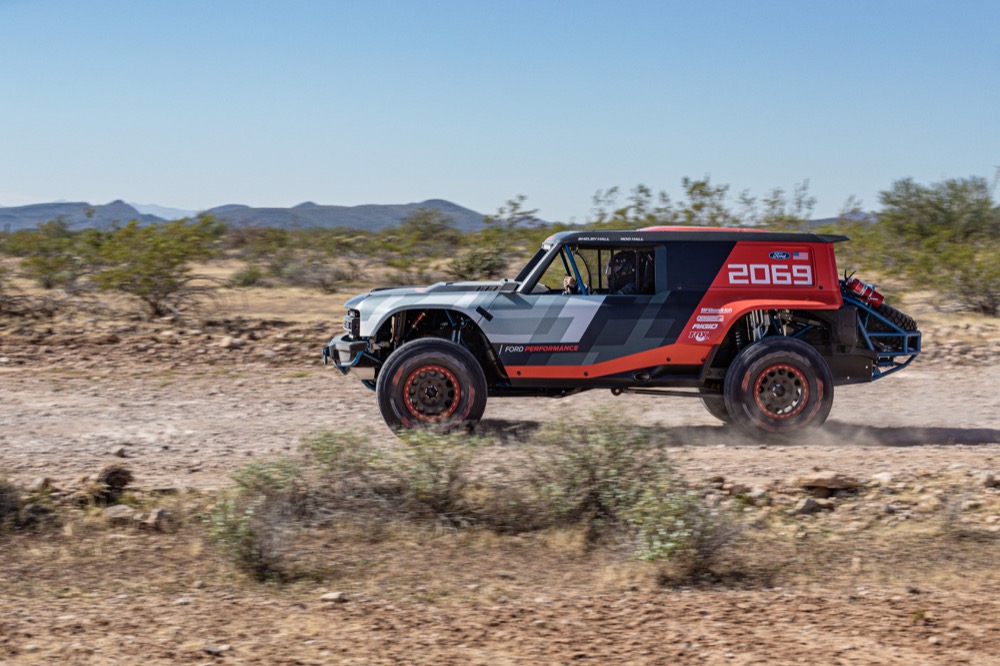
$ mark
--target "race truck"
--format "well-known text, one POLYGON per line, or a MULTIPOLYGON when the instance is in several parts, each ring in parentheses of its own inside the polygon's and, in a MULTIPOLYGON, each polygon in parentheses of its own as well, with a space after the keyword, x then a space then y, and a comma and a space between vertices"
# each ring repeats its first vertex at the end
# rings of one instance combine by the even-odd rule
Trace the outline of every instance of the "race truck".
POLYGON ((567 231, 551 235, 515 278, 486 282, 441 282, 430 286, 376 289, 348 300, 343 333, 323 346, 323 358, 373 391, 382 416, 391 429, 471 427, 483 417, 488 397, 562 397, 588 390, 698 398, 715 418, 753 433, 795 434, 822 425, 831 410, 835 386, 876 381, 908 366, 920 352, 921 336, 913 319, 885 303, 882 294, 857 278, 839 276, 833 247, 847 236, 728 228, 651 227, 624 231, 567 231))

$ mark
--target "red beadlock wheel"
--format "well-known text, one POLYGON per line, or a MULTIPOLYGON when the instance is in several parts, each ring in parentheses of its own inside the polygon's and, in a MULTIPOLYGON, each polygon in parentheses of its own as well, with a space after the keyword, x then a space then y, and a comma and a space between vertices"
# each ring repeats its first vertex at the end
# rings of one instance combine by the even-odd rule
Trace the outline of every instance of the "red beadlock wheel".
POLYGON ((445 421, 454 414, 461 400, 462 393, 460 382, 450 370, 440 365, 429 365, 416 368, 406 379, 403 390, 404 403, 409 411, 418 421, 433 423, 445 421))
POLYGON ((463 425, 472 426, 480 420, 485 409, 487 387, 484 373, 479 363, 469 350, 455 343, 439 338, 422 338, 400 346, 388 359, 379 372, 376 388, 378 406, 385 422, 394 429, 430 427, 447 430, 463 425))
POLYGON ((797 367, 782 363, 764 368, 754 382, 754 400, 758 409, 769 417, 778 420, 790 419, 799 414, 805 407, 809 399, 808 379, 797 367))
POLYGON ((772 336, 746 348, 735 359, 727 372, 724 387, 724 397, 727 410, 734 423, 753 434, 770 433, 789 433, 821 426, 826 419, 832 407, 834 391, 832 374, 824 358, 810 345, 798 339, 772 336))

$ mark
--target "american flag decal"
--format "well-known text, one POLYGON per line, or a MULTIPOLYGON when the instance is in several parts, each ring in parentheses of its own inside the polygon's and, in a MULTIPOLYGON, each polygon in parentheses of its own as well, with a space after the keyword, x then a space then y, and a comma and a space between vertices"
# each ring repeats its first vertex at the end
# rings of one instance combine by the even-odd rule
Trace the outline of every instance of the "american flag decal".
POLYGON ((793 257, 792 255, 793 260, 808 260, 808 252, 797 251, 793 253, 793 257))

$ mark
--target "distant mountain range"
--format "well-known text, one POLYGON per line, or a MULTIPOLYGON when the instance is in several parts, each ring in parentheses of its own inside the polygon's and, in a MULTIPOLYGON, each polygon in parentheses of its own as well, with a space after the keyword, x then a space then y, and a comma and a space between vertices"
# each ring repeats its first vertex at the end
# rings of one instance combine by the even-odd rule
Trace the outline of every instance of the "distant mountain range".
MULTIPOLYGON (((396 225, 411 214, 421 208, 437 210, 451 217, 461 231, 474 231, 482 228, 483 215, 448 201, 433 199, 418 203, 391 205, 330 206, 306 202, 290 208, 256 208, 243 205, 224 205, 204 211, 227 223, 239 226, 260 226, 289 228, 310 227, 346 227, 376 231, 396 225)), ((70 229, 103 228, 137 219, 141 224, 150 224, 192 216, 195 212, 153 205, 131 204, 117 200, 105 205, 94 205, 84 202, 61 202, 5 207, 0 206, 0 231, 15 231, 34 228, 40 223, 61 218, 70 229)))

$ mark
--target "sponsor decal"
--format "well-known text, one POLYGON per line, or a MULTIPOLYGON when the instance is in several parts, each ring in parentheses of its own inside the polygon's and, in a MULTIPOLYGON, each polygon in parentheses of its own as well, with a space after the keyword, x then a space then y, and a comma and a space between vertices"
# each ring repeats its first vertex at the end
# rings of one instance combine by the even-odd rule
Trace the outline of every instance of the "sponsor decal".
POLYGON ((704 342, 709 339, 711 334, 703 331, 691 331, 688 338, 693 339, 697 342, 704 342))
POLYGON ((724 315, 718 314, 720 315, 698 315, 695 321, 702 322, 723 322, 725 319, 724 315))
POLYGON ((703 307, 700 311, 704 314, 729 314, 733 312, 733 309, 727 307, 721 308, 703 307))
POLYGON ((702 323, 697 323, 692 325, 692 329, 705 330, 714 330, 718 328, 720 324, 714 323, 710 324, 702 323))
POLYGON ((502 345, 500 351, 501 354, 510 353, 553 353, 576 352, 580 349, 578 344, 536 344, 534 345, 502 345))
POLYGON ((770 252, 768 256, 772 259, 777 260, 788 260, 793 256, 789 253, 784 251, 774 251, 770 252))

